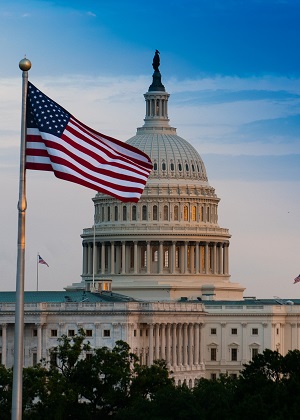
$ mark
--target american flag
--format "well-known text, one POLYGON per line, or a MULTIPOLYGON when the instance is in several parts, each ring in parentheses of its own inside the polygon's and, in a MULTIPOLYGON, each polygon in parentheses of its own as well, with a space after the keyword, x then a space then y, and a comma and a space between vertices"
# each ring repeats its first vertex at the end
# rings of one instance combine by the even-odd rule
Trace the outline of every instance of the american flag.
POLYGON ((300 282, 300 273, 294 280, 294 284, 300 282))
POLYGON ((151 160, 145 153, 132 146, 97 132, 80 122, 68 112, 55 102, 49 98, 29 82, 28 86, 27 109, 26 163, 26 169, 53 171, 56 177, 79 184, 105 194, 110 195, 124 202, 137 202, 142 193, 152 168, 151 160))
POLYGON ((38 263, 40 264, 47 265, 49 268, 49 266, 45 260, 38 254, 38 263))

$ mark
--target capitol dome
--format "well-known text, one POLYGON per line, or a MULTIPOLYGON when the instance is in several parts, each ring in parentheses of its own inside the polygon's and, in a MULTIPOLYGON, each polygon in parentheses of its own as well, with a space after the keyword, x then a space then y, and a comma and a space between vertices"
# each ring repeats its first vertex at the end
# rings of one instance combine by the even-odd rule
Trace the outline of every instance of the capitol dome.
POLYGON ((218 208, 219 200, 213 187, 209 185, 204 163, 196 149, 187 141, 177 135, 176 128, 170 126, 168 115, 168 103, 169 95, 161 81, 161 74, 156 64, 152 78, 152 84, 144 95, 146 104, 146 113, 143 126, 138 128, 135 135, 126 142, 145 152, 152 160, 153 168, 143 193, 138 203, 123 203, 112 197, 98 192, 93 200, 95 207, 95 226, 83 230, 83 267, 82 278, 88 289, 112 287, 114 291, 136 298, 152 300, 201 299, 242 299, 243 288, 238 284, 230 282, 229 265, 229 255, 230 235, 228 229, 218 226, 218 208))

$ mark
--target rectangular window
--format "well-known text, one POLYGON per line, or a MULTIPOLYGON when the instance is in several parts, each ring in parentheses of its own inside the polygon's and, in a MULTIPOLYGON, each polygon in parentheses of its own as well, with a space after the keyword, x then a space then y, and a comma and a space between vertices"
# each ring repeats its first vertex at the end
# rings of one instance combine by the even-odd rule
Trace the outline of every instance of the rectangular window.
POLYGON ((57 366, 57 353, 53 351, 54 352, 50 352, 50 365, 53 366, 57 366))
POLYGON ((35 366, 37 365, 37 353, 33 353, 32 356, 32 365, 35 366))
POLYGON ((237 328, 232 328, 231 331, 232 336, 233 335, 237 335, 237 328))
POLYGON ((92 337, 93 335, 93 331, 91 329, 87 329, 86 332, 86 336, 88 337, 92 337))
POLYGON ((215 348, 211 348, 210 351, 211 361, 216 361, 217 359, 217 349, 215 348))
POLYGON ((58 333, 57 335, 57 329, 51 329, 51 334, 50 332, 51 336, 52 337, 57 337, 58 333))
POLYGON ((2 337, 2 329, 0 329, 0 337, 2 337))
POLYGON ((252 358, 252 361, 259 353, 258 348, 252 348, 251 354, 252 358))
POLYGON ((71 337, 75 336, 75 330, 68 330, 68 336, 71 337))
POLYGON ((216 328, 211 328, 211 335, 216 335, 216 328))
POLYGON ((144 336, 143 335, 143 331, 144 330, 140 329, 140 337, 144 336))
POLYGON ((252 335, 258 335, 258 328, 252 328, 252 335))
POLYGON ((104 331, 103 329, 103 337, 110 337, 110 330, 109 329, 105 329, 104 331))
POLYGON ((37 337, 37 329, 33 329, 32 333, 33 337, 37 337))
POLYGON ((0 364, 2 364, 2 353, 0 353, 0 364))
POLYGON ((138 336, 137 335, 137 331, 135 329, 134 331, 134 337, 138 336))
POLYGON ((217 374, 215 373, 211 373, 211 380, 216 380, 217 378, 217 374))
POLYGON ((237 374, 236 373, 232 373, 231 372, 230 377, 235 380, 236 378, 237 380, 237 374))
POLYGON ((231 351, 231 361, 237 361, 237 348, 232 348, 231 351))
POLYGON ((86 360, 91 360, 92 358, 92 353, 86 353, 86 360))

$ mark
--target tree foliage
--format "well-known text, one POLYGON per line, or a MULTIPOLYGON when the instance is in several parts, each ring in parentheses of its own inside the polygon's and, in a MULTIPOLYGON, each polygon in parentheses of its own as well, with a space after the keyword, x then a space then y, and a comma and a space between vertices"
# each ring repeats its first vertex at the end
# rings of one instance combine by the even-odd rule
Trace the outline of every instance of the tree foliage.
MULTIPOLYGON (((289 351, 284 357, 275 351, 266 350, 245 365, 239 377, 235 379, 225 375, 216 380, 200 379, 194 389, 189 389, 185 384, 176 387, 163 360, 154 361, 152 366, 139 365, 138 359, 130 350, 128 344, 120 340, 112 350, 105 347, 92 350, 82 330, 80 333, 72 338, 64 336, 60 338, 56 347, 52 349, 51 363, 42 362, 36 366, 23 369, 23 419, 38 420, 42 418, 46 420, 116 419, 125 420, 133 418, 147 420, 195 419, 212 420, 221 418, 235 420, 246 419, 278 420, 298 419, 300 410, 299 394, 300 390, 300 350, 289 351)), ((10 419, 12 384, 12 370, 0 365, 0 420, 10 419)))

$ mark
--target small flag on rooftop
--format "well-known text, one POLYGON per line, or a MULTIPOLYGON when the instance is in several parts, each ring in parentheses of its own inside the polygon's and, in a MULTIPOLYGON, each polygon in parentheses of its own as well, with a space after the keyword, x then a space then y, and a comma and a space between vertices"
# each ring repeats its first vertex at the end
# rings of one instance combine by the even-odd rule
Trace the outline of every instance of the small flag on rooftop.
POLYGON ((38 254, 38 263, 40 264, 47 265, 49 267, 48 263, 38 254))
POLYGON ((294 280, 294 284, 300 282, 300 273, 294 280))
POLYGON ((100 133, 90 128, 79 121, 63 108, 44 94, 28 81, 27 110, 26 169, 53 171, 56 177, 79 184, 97 191, 114 197, 124 202, 137 202, 143 191, 152 168, 152 163, 149 157, 142 151, 130 145, 100 133))

